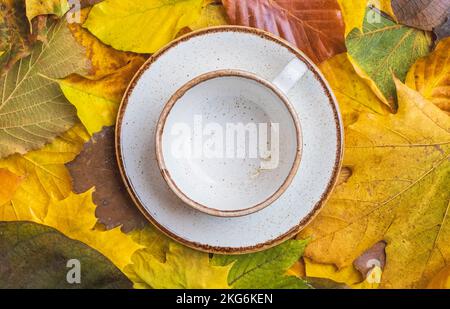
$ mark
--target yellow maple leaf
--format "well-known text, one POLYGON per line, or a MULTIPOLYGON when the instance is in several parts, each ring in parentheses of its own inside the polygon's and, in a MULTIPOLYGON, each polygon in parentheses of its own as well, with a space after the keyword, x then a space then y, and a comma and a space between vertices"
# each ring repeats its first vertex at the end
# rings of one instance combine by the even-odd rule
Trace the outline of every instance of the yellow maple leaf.
MULTIPOLYGON (((47 213, 47 208, 51 199, 55 200, 59 200, 67 197, 72 188, 70 176, 64 164, 72 161, 81 150, 83 145, 89 138, 88 134, 82 125, 78 124, 68 131, 40 150, 32 151, 23 156, 17 154, 4 159, 0 160, 0 168, 7 169, 11 172, 23 178, 13 197, 7 203, 0 207, 0 221, 10 221, 27 220, 42 223, 47 213)), ((0 187, 5 186, 8 180, 4 178, 0 178, 0 187)))
POLYGON ((335 56, 332 58, 322 63, 319 67, 330 85, 339 103, 343 117, 345 126, 355 122, 361 112, 372 112, 377 114, 384 115, 388 113, 387 109, 369 87, 355 71, 352 65, 348 59, 347 54, 343 53, 335 56))
POLYGON ((10 201, 15 193, 15 192, 19 186, 23 178, 13 173, 6 169, 1 168, 0 171, 1 186, 0 187, 0 205, 3 205, 10 201))
POLYGON ((177 34, 180 30, 193 24, 200 18, 202 9, 204 5, 204 0, 176 0, 172 1, 156 0, 106 0, 94 6, 91 10, 84 26, 100 40, 118 50, 131 51, 139 53, 153 53, 176 37, 177 34))
POLYGON ((352 170, 351 176, 343 183, 336 188, 328 203, 317 217, 300 235, 313 238, 306 251, 306 256, 317 263, 334 264, 339 268, 348 266, 367 249, 382 239, 386 242, 387 263, 383 273, 381 287, 423 287, 450 258, 450 221, 447 215, 449 207, 450 193, 448 189, 450 181, 450 120, 448 116, 419 94, 397 80, 395 80, 399 98, 399 109, 397 114, 383 116, 370 113, 362 113, 357 121, 347 127, 344 165, 352 170))
POLYGON ((95 215, 95 205, 92 200, 92 194, 94 188, 84 193, 78 195, 71 193, 66 199, 59 201, 51 200, 49 204, 47 214, 43 223, 54 228, 69 237, 80 241, 95 249, 100 252, 113 262, 119 269, 123 270, 125 266, 131 262, 131 257, 135 251, 144 247, 131 240, 132 238, 121 232, 119 227, 106 231, 101 230, 95 227, 97 222, 95 215))
POLYGON ((450 38, 446 38, 439 42, 437 46, 433 52, 427 56, 419 59, 416 62, 410 69, 406 78, 406 85, 416 90, 440 108, 450 114, 450 42, 450 38))
POLYGON ((174 242, 170 242, 167 250, 165 261, 158 259, 152 252, 147 249, 138 250, 132 257, 132 263, 125 268, 125 273, 134 283, 134 288, 146 288, 169 289, 179 288, 186 289, 216 288, 221 289, 229 287, 227 281, 228 273, 232 265, 226 266, 215 266, 210 264, 210 259, 208 254, 191 249, 174 242))

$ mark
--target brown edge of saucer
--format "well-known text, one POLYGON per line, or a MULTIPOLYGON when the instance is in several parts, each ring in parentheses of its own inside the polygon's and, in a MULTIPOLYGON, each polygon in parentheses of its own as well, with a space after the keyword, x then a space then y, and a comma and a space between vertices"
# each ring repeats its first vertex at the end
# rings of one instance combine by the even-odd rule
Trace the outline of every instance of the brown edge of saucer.
POLYGON ((273 203, 284 193, 291 183, 299 168, 302 152, 302 132, 298 115, 286 96, 271 83, 251 73, 242 70, 226 69, 208 72, 200 75, 189 81, 176 91, 164 106, 157 123, 155 138, 156 138, 156 145, 155 149, 157 162, 162 176, 171 190, 185 203, 193 208, 210 215, 221 217, 235 217, 244 216, 259 211, 273 203), (293 121, 296 132, 296 140, 297 144, 295 158, 287 176, 283 182, 277 190, 263 201, 255 205, 239 210, 221 210, 212 208, 199 203, 189 197, 179 188, 166 167, 162 150, 162 138, 167 118, 175 105, 189 90, 203 82, 213 79, 223 77, 231 77, 229 76, 245 78, 256 82, 271 90, 282 101, 289 113, 293 121))
POLYGON ((344 146, 342 120, 338 108, 337 101, 330 89, 328 84, 322 74, 316 66, 305 54, 285 40, 266 31, 250 27, 229 25, 227 26, 219 26, 202 29, 189 33, 178 38, 168 44, 150 57, 135 74, 124 95, 118 111, 115 130, 115 147, 119 170, 128 192, 133 201, 144 216, 156 227, 162 232, 174 240, 187 246, 194 249, 210 253, 223 254, 239 254, 252 253, 268 249, 277 245, 293 237, 298 233, 310 222, 315 218, 329 197, 338 180, 338 176, 342 165, 343 151, 343 144, 344 146), (309 69, 322 86, 328 98, 333 111, 337 130, 337 148, 332 176, 327 186, 320 199, 309 213, 295 226, 282 235, 266 242, 251 246, 243 247, 228 247, 212 246, 186 240, 171 232, 161 225, 148 213, 135 194, 125 172, 121 152, 120 130, 124 113, 128 103, 128 99, 137 82, 141 76, 151 65, 155 61, 169 49, 191 38, 210 33, 221 32, 240 32, 253 34, 272 41, 283 46, 305 63, 309 69))

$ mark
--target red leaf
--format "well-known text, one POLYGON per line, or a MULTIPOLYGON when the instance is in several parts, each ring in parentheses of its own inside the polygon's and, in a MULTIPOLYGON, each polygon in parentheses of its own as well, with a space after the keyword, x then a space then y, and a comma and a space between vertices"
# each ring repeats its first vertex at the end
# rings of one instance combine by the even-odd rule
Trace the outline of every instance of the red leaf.
POLYGON ((294 44, 310 57, 315 63, 319 63, 337 54, 345 51, 344 24, 339 6, 336 0, 222 0, 231 23, 263 29, 281 37, 294 44))

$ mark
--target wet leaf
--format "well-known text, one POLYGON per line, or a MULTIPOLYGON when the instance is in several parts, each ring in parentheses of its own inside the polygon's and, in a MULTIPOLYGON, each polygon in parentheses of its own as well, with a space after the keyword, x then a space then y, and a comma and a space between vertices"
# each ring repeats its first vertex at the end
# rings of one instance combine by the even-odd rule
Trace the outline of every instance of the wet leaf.
POLYGON ((362 113, 357 121, 346 128, 346 145, 344 164, 352 169, 352 175, 347 181, 336 188, 328 203, 317 217, 300 235, 313 238, 306 250, 306 256, 318 263, 333 264, 340 268, 351 266, 354 260, 375 243, 379 241, 385 241, 387 262, 382 275, 381 287, 391 288, 424 287, 428 282, 445 264, 445 260, 449 258, 450 225, 447 217, 450 197, 448 186, 450 179, 450 121, 448 116, 426 99, 397 80, 396 84, 399 97, 399 109, 397 114, 383 116, 370 113, 362 113))
POLYGON ((0 158, 16 153, 25 153, 30 150, 36 149, 51 141, 57 136, 70 128, 76 121, 76 110, 64 97, 55 79, 64 77, 75 72, 81 72, 87 68, 88 63, 84 56, 84 50, 78 45, 70 34, 70 33, 64 20, 51 26, 48 31, 48 43, 36 43, 30 56, 19 60, 7 73, 0 78, 0 90, 2 94, 0 102, 0 138, 2 142, 0 146, 0 158))
POLYGON ((301 1, 285 0, 256 0, 252 1, 238 0, 224 0, 223 2, 228 16, 231 23, 240 25, 249 26, 266 30, 275 34, 294 44, 309 56, 315 63, 319 63, 339 53, 345 51, 344 36, 344 24, 339 6, 337 0, 324 0, 320 1, 310 0, 301 1))
POLYGON ((114 127, 105 127, 101 132, 94 134, 89 142, 85 144, 81 153, 77 156, 75 160, 67 164, 73 180, 73 191, 76 193, 82 193, 94 187, 93 200, 97 206, 96 211, 96 215, 100 223, 104 224, 108 230, 121 225, 123 232, 128 232, 134 229, 143 227, 146 221, 132 201, 124 185, 120 175, 115 156, 114 127))
POLYGON ((351 62, 359 75, 363 77, 378 97, 394 112, 397 107, 397 101, 395 85, 393 75, 403 81, 404 81, 409 68, 417 59, 427 54, 431 43, 431 38, 428 33, 418 30, 397 24, 386 17, 376 12, 372 9, 368 9, 366 14, 374 14, 374 18, 366 18, 364 22, 363 31, 355 29, 347 36, 346 43, 351 62))
POLYGON ((442 24, 445 20, 450 9, 450 2, 447 0, 391 0, 392 9, 399 23, 425 30, 431 31, 436 27, 442 24))
POLYGON ((449 52, 450 48, 450 38, 448 38, 438 43, 438 44, 434 51, 426 57, 418 59, 414 65, 410 68, 406 78, 406 84, 413 89, 414 89, 421 93, 424 97, 432 102, 437 106, 448 113, 450 113, 450 56, 449 52))
POLYGON ((68 238, 54 229, 31 222, 0 222, 0 260, 0 288, 88 288, 131 288, 131 282, 104 256, 80 242, 68 238), (80 282, 76 284, 68 283, 66 275, 72 269, 67 267, 68 261, 75 259, 80 262, 80 282))
POLYGON ((296 288, 310 288, 310 286, 303 280, 295 276, 284 275, 287 271, 302 255, 308 241, 304 240, 290 240, 282 244, 273 248, 260 252, 250 254, 238 255, 214 255, 213 261, 215 265, 232 265, 228 277, 228 283, 232 288, 241 289, 262 289, 277 288, 281 289, 296 288))

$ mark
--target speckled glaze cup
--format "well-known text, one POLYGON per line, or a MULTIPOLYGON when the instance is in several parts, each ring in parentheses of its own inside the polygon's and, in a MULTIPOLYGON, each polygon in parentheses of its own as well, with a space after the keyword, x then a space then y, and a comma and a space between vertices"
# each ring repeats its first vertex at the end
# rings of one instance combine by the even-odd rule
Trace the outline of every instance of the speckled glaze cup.
POLYGON ((248 72, 228 69, 209 72, 192 79, 175 92, 164 107, 157 124, 156 133, 156 158, 162 175, 171 190, 186 204, 198 210, 211 215, 225 217, 236 217, 250 214, 269 206, 282 195, 291 183, 300 165, 302 149, 302 135, 300 122, 296 112, 286 95, 289 90, 303 75, 307 69, 303 63, 294 58, 271 83, 266 80, 248 72))

